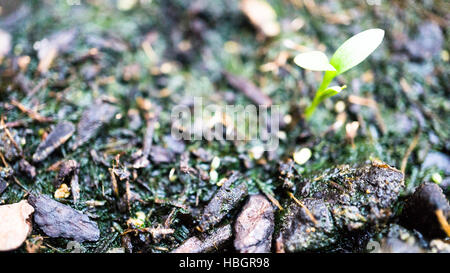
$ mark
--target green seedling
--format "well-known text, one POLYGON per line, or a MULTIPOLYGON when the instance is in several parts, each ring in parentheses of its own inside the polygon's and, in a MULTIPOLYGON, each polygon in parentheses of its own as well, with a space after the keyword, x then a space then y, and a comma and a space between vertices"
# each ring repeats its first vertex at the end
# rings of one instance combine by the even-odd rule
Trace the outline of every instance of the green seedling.
POLYGON ((305 111, 306 118, 309 119, 312 115, 317 107, 322 101, 339 93, 347 86, 329 86, 334 78, 357 65, 367 58, 381 43, 384 37, 384 30, 380 29, 369 29, 355 35, 343 43, 335 52, 330 61, 325 54, 319 51, 314 51, 298 54, 294 59, 295 64, 305 69, 316 71, 325 71, 322 82, 318 89, 312 102, 305 111))

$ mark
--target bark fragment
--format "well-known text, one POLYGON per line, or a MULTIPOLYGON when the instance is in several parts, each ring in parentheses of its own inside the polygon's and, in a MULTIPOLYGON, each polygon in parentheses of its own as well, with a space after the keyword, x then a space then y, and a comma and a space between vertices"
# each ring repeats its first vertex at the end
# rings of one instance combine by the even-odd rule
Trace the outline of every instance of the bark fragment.
POLYGON ((247 196, 247 187, 244 181, 238 184, 238 180, 241 178, 241 174, 234 172, 216 193, 206 207, 201 218, 199 226, 203 231, 206 231, 217 224, 233 209, 247 196))
POLYGON ((232 236, 232 229, 230 224, 220 227, 215 230, 209 235, 200 238, 195 236, 188 239, 181 245, 179 247, 172 251, 172 253, 199 253, 214 252, 220 249, 232 236))
POLYGON ((233 75, 227 72, 224 72, 225 77, 229 84, 231 86, 241 92, 246 96, 254 103, 257 105, 262 105, 268 107, 272 105, 272 101, 270 97, 265 94, 254 84, 246 79, 233 75))
POLYGON ((57 148, 66 142, 73 134, 75 130, 75 126, 71 122, 63 121, 57 125, 42 143, 40 143, 36 151, 33 156, 33 161, 38 162, 43 160, 57 148))
POLYGON ((118 110, 117 107, 103 102, 97 102, 87 109, 83 113, 80 121, 77 126, 77 136, 75 142, 72 146, 72 150, 76 149, 98 133, 99 130, 102 126, 110 121, 118 110))
POLYGON ((64 205, 44 195, 39 195, 31 194, 28 199, 29 203, 33 206, 35 210, 34 219, 36 223, 43 232, 51 237, 56 237, 71 238, 79 242, 88 241, 97 241, 101 235, 96 222, 90 220, 88 216, 66 205, 64 205))

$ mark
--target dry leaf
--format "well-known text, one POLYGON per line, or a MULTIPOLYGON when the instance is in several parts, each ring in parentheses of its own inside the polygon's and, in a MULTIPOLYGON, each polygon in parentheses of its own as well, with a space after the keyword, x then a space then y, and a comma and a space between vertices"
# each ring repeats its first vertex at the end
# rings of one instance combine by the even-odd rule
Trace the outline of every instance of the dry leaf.
POLYGON ((21 246, 33 228, 29 219, 30 215, 34 212, 34 208, 25 200, 23 200, 18 203, 8 205, 4 205, 0 206, 0 251, 4 251, 13 250, 21 246))

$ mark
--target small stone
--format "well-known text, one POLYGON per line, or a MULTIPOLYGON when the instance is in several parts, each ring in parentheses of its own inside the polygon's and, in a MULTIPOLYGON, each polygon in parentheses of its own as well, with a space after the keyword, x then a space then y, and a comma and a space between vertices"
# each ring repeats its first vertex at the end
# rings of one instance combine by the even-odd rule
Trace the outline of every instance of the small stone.
POLYGON ((271 246, 272 236, 274 229, 274 217, 273 208, 270 202, 262 195, 252 195, 249 199, 237 218, 235 225, 235 236, 234 245, 237 250, 242 253, 269 253, 271 246))
POLYGON ((173 152, 171 150, 164 148, 160 146, 153 146, 151 149, 150 156, 151 160, 155 163, 169 163, 174 161, 175 160, 175 156, 173 152))
POLYGON ((434 166, 441 170, 443 170, 446 175, 450 175, 450 158, 448 155, 438 152, 432 152, 428 153, 424 160, 422 164, 422 168, 425 169, 434 166))

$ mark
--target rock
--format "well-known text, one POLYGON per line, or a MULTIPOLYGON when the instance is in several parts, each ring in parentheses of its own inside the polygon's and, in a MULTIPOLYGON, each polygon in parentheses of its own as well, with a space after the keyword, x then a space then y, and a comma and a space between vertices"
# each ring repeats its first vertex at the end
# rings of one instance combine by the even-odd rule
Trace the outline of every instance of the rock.
POLYGON ((150 153, 150 157, 153 162, 158 163, 169 163, 174 161, 175 160, 175 156, 173 152, 171 150, 164 148, 160 146, 153 146, 151 149, 150 153))
POLYGON ((234 245, 237 250, 242 253, 269 253, 271 248, 272 235, 274 230, 274 217, 273 208, 270 202, 262 195, 252 195, 237 218, 235 225, 235 236, 234 245))
POLYGON ((236 172, 231 175, 223 185, 218 190, 205 208, 202 216, 201 217, 199 227, 204 231, 206 231, 217 224, 234 208, 247 196, 247 187, 245 182, 237 183, 241 176, 242 175, 236 172))
POLYGON ((395 202, 401 189, 404 185, 402 172, 381 162, 373 162, 366 165, 354 167, 344 165, 327 170, 317 177, 310 179, 304 179, 297 186, 296 200, 288 200, 285 210, 280 212, 280 226, 276 236, 277 248, 281 251, 290 252, 326 250, 333 247, 345 248, 350 246, 353 250, 363 246, 369 232, 381 228, 391 216, 391 208, 395 202), (346 245, 339 246, 339 242, 346 242, 346 245))
POLYGON ((35 210, 34 219, 36 223, 43 232, 49 236, 54 238, 58 237, 71 238, 79 242, 88 241, 97 241, 100 237, 100 232, 96 222, 92 221, 84 214, 68 206, 55 201, 48 196, 31 194, 28 199, 29 203, 33 206, 35 210))
POLYGON ((20 247, 30 233, 31 233, 32 227, 30 219, 30 216, 34 211, 33 207, 29 205, 25 199, 19 202, 14 204, 0 206, 0 251, 4 251, 13 250, 20 247))
POLYGON ((439 54, 442 48, 444 41, 444 37, 440 28, 437 24, 430 21, 422 24, 418 27, 418 35, 412 40, 406 43, 406 48, 408 52, 413 59, 424 60, 428 59, 435 56, 439 54))
MULTIPOLYGON (((385 236, 381 241, 381 245, 379 245, 378 249, 374 249, 369 252, 394 253, 450 253, 450 243, 438 239, 432 240, 428 243, 424 242, 423 238, 421 238, 416 235, 411 231, 397 224, 391 224, 385 236)), ((376 246, 374 243, 372 246, 376 246)))
POLYGON ((232 230, 231 225, 226 225, 216 229, 209 235, 204 236, 204 238, 192 237, 188 239, 181 245, 177 248, 172 251, 172 253, 199 253, 212 252, 216 251, 222 247, 232 236, 232 230))
POLYGON ((424 169, 429 168, 433 166, 437 167, 439 169, 443 170, 446 175, 450 175, 450 158, 448 155, 438 152, 429 152, 425 158, 423 163, 422 164, 422 168, 424 169))
POLYGON ((72 123, 67 121, 63 121, 55 126, 51 133, 46 137, 44 141, 40 143, 36 151, 33 156, 33 161, 38 162, 43 160, 57 148, 63 144, 72 136, 75 131, 75 127, 72 123))
POLYGON ((437 184, 431 183, 423 183, 418 187, 414 193, 406 202, 401 215, 401 219, 402 223, 405 227, 418 230, 425 236, 432 239, 435 238, 445 238, 445 236, 450 236, 450 234, 446 234, 443 229, 443 225, 439 221, 437 213, 440 211, 442 220, 447 221, 447 229, 450 218, 450 206, 448 201, 443 193, 442 189, 437 184))
POLYGON ((437 239, 430 241, 430 251, 428 252, 435 253, 450 253, 450 242, 438 239, 437 239))
POLYGON ((443 190, 443 191, 447 193, 450 192, 450 177, 446 177, 439 185, 443 190))
POLYGON ((416 237, 412 232, 397 224, 392 224, 389 228, 385 238, 382 239, 381 244, 379 249, 374 249, 374 251, 384 253, 422 253, 427 251, 421 247, 419 241, 416 237))
POLYGON ((167 148, 174 152, 174 153, 179 154, 183 153, 185 150, 185 146, 186 146, 183 140, 178 140, 173 137, 171 136, 173 135, 165 135, 163 139, 165 143, 167 146, 167 148))
POLYGON ((21 172, 25 173, 28 177, 33 178, 36 176, 36 171, 35 167, 28 162, 28 161, 22 158, 19 162, 19 168, 21 172))

